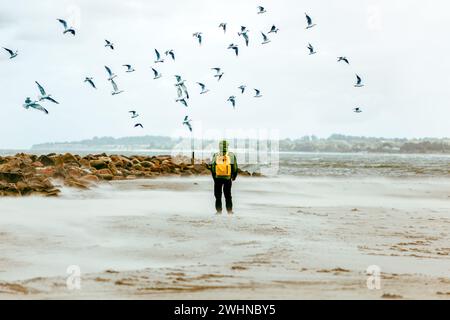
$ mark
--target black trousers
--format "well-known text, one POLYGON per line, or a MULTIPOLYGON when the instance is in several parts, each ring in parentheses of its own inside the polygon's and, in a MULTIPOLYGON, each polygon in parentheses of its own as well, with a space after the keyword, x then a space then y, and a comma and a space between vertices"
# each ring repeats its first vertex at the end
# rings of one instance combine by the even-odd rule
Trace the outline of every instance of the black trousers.
POLYGON ((228 212, 231 212, 233 207, 232 200, 231 190, 232 184, 232 180, 228 179, 214 178, 214 193, 216 201, 215 203, 216 211, 221 212, 222 210, 222 188, 225 198, 226 208, 228 212))

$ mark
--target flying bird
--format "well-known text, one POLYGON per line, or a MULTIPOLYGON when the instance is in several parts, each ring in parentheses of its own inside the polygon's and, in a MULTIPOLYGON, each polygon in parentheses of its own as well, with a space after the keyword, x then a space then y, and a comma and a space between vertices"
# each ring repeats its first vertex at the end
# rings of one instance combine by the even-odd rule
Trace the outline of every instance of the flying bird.
POLYGON ((165 55, 167 56, 170 55, 173 61, 174 59, 175 61, 175 55, 173 49, 172 49, 165 51, 165 55))
POLYGON ((84 81, 85 82, 89 83, 94 89, 97 89, 93 81, 93 78, 91 77, 86 77, 84 81))
POLYGON ((183 125, 186 125, 188 128, 191 133, 193 131, 191 123, 192 120, 187 117, 189 116, 185 116, 185 117, 183 121, 183 125))
POLYGON ((156 70, 157 69, 152 68, 152 69, 154 73, 154 78, 152 79, 156 79, 154 80, 161 78, 162 76, 163 75, 156 70))
POLYGON ((135 70, 131 65, 127 64, 124 64, 126 65, 122 65, 127 68, 126 72, 129 73, 134 72, 135 70))
POLYGON ((362 111, 360 107, 357 107, 352 110, 356 113, 362 113, 362 111))
POLYGON ((117 77, 108 66, 105 66, 105 68, 107 72, 109 77, 108 78, 109 81, 113 81, 112 80, 117 77))
POLYGON ((161 56, 158 50, 156 48, 155 50, 156 58, 155 63, 163 63, 164 61, 164 59, 161 59, 161 56))
POLYGON ((248 34, 249 30, 244 26, 241 26, 241 30, 242 31, 238 32, 238 36, 242 36, 244 39, 247 47, 249 43, 249 38, 248 34))
POLYGON ((39 104, 38 105, 37 101, 33 101, 29 98, 31 97, 27 97, 23 106, 26 109, 33 108, 37 110, 41 111, 47 114, 49 113, 46 109, 39 104))
POLYGON ((345 63, 350 64, 348 59, 346 57, 340 56, 342 57, 338 57, 338 62, 344 61, 345 63))
POLYGON ((214 77, 217 77, 219 82, 224 74, 224 72, 221 72, 221 68, 215 67, 217 68, 213 68, 211 69, 216 71, 216 75, 215 73, 214 77))
POLYGON ((363 87, 364 85, 362 82, 362 78, 358 75, 356 73, 356 82, 355 87, 363 87))
POLYGON ((261 14, 266 13, 266 11, 264 7, 260 6, 256 7, 258 8, 258 12, 256 13, 261 14))
POLYGON ((64 29, 63 34, 70 33, 71 33, 74 37, 76 33, 75 31, 72 27, 68 27, 68 26, 66 21, 62 19, 56 19, 63 25, 64 29))
POLYGON ((262 32, 261 33, 263 37, 263 41, 262 44, 266 44, 272 41, 262 32))
POLYGON ((221 24, 220 22, 219 28, 223 29, 224 33, 226 33, 227 25, 227 23, 222 22, 221 24))
POLYGON ((141 127, 143 130, 144 126, 140 123, 138 123, 134 125, 135 129, 137 127, 141 127))
POLYGON ((112 50, 114 50, 114 44, 108 40, 105 39, 106 45, 105 43, 105 47, 108 47, 112 50))
POLYGON ((206 88, 205 84, 198 82, 197 83, 201 88, 202 92, 201 90, 200 94, 204 94, 210 91, 209 90, 209 89, 206 88))
POLYGON ((193 38, 194 37, 198 39, 199 45, 203 44, 202 43, 202 32, 196 32, 193 34, 193 38))
POLYGON ((257 98, 262 97, 262 96, 259 89, 254 89, 255 91, 255 96, 253 97, 257 98))
POLYGON ((10 56, 9 59, 13 59, 13 58, 17 57, 18 53, 18 50, 15 51, 15 52, 12 50, 4 47, 2 48, 8 52, 10 56))
POLYGON ((269 32, 267 33, 276 33, 280 30, 274 25, 273 24, 269 32))
POLYGON ((227 101, 231 102, 234 110, 236 103, 235 99, 237 98, 234 96, 230 96, 227 100, 227 101))
POLYGON ((306 13, 305 14, 307 22, 307 26, 306 29, 309 29, 317 25, 315 24, 314 24, 311 17, 306 13))
POLYGON ((243 94, 246 88, 246 85, 242 85, 237 88, 241 90, 241 94, 243 94))
POLYGON ((139 114, 135 111, 129 111, 130 114, 131 112, 131 118, 133 119, 139 117, 139 114))
POLYGON ((52 98, 50 94, 47 94, 44 88, 36 81, 35 81, 41 94, 42 95, 38 97, 39 101, 46 100, 50 101, 54 103, 59 104, 59 102, 58 102, 52 98))
POLYGON ((119 90, 117 85, 114 80, 111 80, 111 83, 113 87, 112 95, 116 95, 121 93, 125 91, 121 90, 119 90))
POLYGON ((309 43, 307 48, 309 49, 309 55, 312 55, 316 53, 313 46, 309 43))
POLYGON ((189 107, 188 106, 187 102, 185 98, 179 98, 175 100, 177 101, 175 102, 181 102, 185 107, 189 107))
POLYGON ((228 47, 228 49, 233 49, 235 51, 235 55, 238 56, 238 50, 239 52, 238 45, 236 45, 232 43, 232 45, 231 43, 228 47))

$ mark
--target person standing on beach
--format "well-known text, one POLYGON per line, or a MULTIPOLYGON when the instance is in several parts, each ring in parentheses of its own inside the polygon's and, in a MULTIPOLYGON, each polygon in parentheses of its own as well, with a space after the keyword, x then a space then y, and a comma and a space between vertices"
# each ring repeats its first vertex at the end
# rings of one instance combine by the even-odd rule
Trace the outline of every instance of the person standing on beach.
POLYGON ((236 178, 238 174, 238 166, 236 157, 234 153, 228 152, 229 143, 225 140, 219 142, 219 151, 213 155, 212 163, 210 168, 214 182, 215 205, 217 214, 222 214, 222 189, 225 197, 226 209, 229 214, 233 214, 233 208, 231 191, 232 183, 236 178))

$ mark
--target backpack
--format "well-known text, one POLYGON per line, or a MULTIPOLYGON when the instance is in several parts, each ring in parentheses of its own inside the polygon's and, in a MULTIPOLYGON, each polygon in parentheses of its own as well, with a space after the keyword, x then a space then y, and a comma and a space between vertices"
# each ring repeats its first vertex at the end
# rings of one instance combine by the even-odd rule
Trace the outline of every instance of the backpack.
POLYGON ((216 177, 231 177, 231 159, 227 152, 225 155, 220 155, 219 153, 216 157, 216 165, 215 169, 216 177))

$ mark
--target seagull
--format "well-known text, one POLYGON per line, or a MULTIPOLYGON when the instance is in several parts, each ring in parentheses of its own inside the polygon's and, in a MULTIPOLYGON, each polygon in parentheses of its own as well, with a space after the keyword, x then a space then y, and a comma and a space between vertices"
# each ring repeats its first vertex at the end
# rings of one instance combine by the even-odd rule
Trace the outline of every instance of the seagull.
POLYGON ((239 32, 238 33, 239 36, 243 34, 244 33, 248 32, 249 31, 245 26, 241 26, 241 31, 239 32))
POLYGON ((15 52, 12 50, 4 47, 2 48, 8 52, 10 56, 9 59, 13 59, 13 58, 17 57, 18 53, 18 50, 15 51, 15 52))
POLYGON ((241 26, 241 30, 242 31, 238 32, 238 36, 243 36, 244 39, 246 43, 246 46, 248 46, 249 42, 249 38, 248 34, 249 30, 244 26, 241 26))
POLYGON ((63 26, 64 27, 64 31, 63 34, 70 33, 74 36, 75 36, 75 30, 71 27, 69 28, 66 21, 62 19, 57 19, 63 26))
POLYGON ((42 111, 47 114, 50 113, 47 110, 35 101, 33 101, 29 98, 31 97, 27 97, 23 106, 26 109, 33 108, 37 110, 42 111))
POLYGON ((239 52, 238 48, 238 45, 236 45, 232 43, 232 45, 231 43, 228 47, 228 49, 233 49, 235 52, 236 56, 238 56, 238 50, 239 52))
POLYGON ((114 92, 113 90, 112 95, 116 95, 122 93, 123 91, 124 90, 119 90, 117 85, 114 80, 111 80, 111 83, 113 87, 114 92))
POLYGON ((125 67, 127 67, 127 68, 126 72, 129 73, 136 71, 134 70, 136 69, 132 68, 132 66, 128 64, 122 65, 125 67))
POLYGON ((44 88, 36 81, 35 81, 41 94, 41 95, 42 96, 38 97, 39 101, 46 100, 48 100, 54 103, 59 104, 59 102, 58 102, 52 98, 51 99, 51 95, 46 93, 44 88))
POLYGON ((157 69, 152 68, 152 69, 154 73, 154 78, 152 79, 156 79, 154 80, 161 78, 162 76, 163 75, 156 70, 157 69))
POLYGON ((197 38, 200 45, 202 44, 202 32, 195 32, 193 35, 193 37, 197 38))
POLYGON ((174 59, 175 61, 175 55, 173 49, 172 49, 165 51, 165 55, 167 56, 170 55, 173 61, 174 59))
POLYGON ((262 31, 261 33, 263 37, 263 41, 262 44, 266 44, 272 41, 269 39, 268 38, 262 31))
POLYGON ((224 32, 225 33, 226 33, 227 23, 222 23, 224 22, 220 23, 219 28, 222 28, 224 32))
POLYGON ((206 88, 205 84, 198 82, 197 83, 201 88, 202 90, 200 94, 204 94, 210 91, 209 90, 209 89, 206 88))
POLYGON ((356 74, 356 78, 357 80, 355 86, 356 87, 363 87, 364 85, 363 83, 362 85, 362 80, 360 76, 356 74))
POLYGON ((315 24, 313 24, 311 17, 307 14, 305 13, 306 18, 308 26, 307 25, 306 29, 309 29, 317 25, 315 24))
POLYGON ((349 60, 345 57, 341 56, 342 57, 338 57, 338 62, 344 61, 345 63, 349 64, 349 60))
POLYGON ((220 80, 224 74, 224 72, 221 72, 221 68, 219 68, 215 67, 217 68, 213 68, 211 69, 216 71, 216 75, 215 73, 214 77, 217 77, 219 82, 220 80))
POLYGON ((314 50, 314 47, 309 43, 307 48, 308 48, 310 52, 309 55, 312 55, 316 53, 314 50))
POLYGON ((256 13, 261 14, 262 14, 266 12, 265 8, 261 6, 256 7, 258 8, 258 12, 256 13))
POLYGON ((111 70, 108 66, 105 66, 105 68, 108 74, 109 75, 108 80, 111 81, 115 78, 117 77, 111 70))
POLYGON ((105 43, 105 47, 108 47, 112 49, 110 50, 114 50, 114 44, 111 42, 105 39, 106 45, 105 43))
POLYGON ((178 98, 181 98, 183 94, 183 91, 186 96, 186 99, 189 99, 189 94, 187 88, 185 84, 185 80, 182 80, 182 77, 178 75, 175 75, 177 82, 175 85, 177 87, 178 93, 178 98))
POLYGON ((230 96, 227 100, 228 102, 229 100, 232 104, 234 110, 236 103, 235 99, 237 98, 235 96, 230 96))
POLYGON ((138 123, 134 125, 135 129, 137 127, 141 127, 143 129, 144 128, 142 124, 140 123, 138 123))
POLYGON ((262 96, 259 89, 254 89, 255 91, 255 96, 253 97, 258 98, 262 97, 262 96))
POLYGON ((357 107, 352 110, 356 113, 362 113, 362 110, 358 107, 357 107))
POLYGON ((93 81, 93 78, 91 77, 86 77, 84 81, 85 82, 89 83, 95 90, 96 88, 96 87, 93 81))
POLYGON ((175 102, 181 102, 185 107, 189 107, 188 106, 187 102, 185 98, 179 98, 175 100, 177 101, 175 102))
POLYGON ((188 128, 191 133, 193 131, 191 123, 192 120, 187 117, 189 116, 185 116, 185 117, 183 121, 183 125, 186 125, 188 128))
POLYGON ((177 84, 175 85, 179 85, 184 84, 185 81, 184 81, 180 75, 175 75, 174 77, 176 78, 177 84))
POLYGON ((164 61, 164 59, 161 59, 161 57, 159 52, 156 48, 155 50, 156 58, 155 63, 163 63, 164 61))
POLYGON ((139 117, 139 114, 135 111, 129 111, 130 114, 131 112, 131 118, 133 119, 139 117))
POLYGON ((273 24, 269 32, 267 33, 276 33, 280 30, 274 25, 273 24))
POLYGON ((242 85, 237 88, 241 90, 241 94, 243 94, 246 88, 246 85, 242 85))

